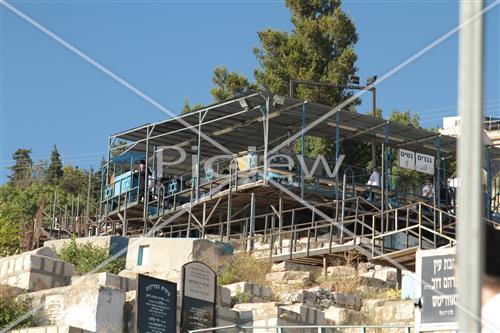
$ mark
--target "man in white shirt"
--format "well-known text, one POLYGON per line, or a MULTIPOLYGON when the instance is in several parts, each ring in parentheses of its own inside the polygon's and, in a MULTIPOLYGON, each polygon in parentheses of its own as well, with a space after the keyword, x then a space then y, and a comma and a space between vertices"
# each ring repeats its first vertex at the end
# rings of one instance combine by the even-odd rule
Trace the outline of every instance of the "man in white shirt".
POLYGON ((374 167, 369 179, 366 184, 367 185, 369 186, 369 193, 368 198, 369 200, 373 200, 374 198, 374 196, 371 190, 373 186, 374 187, 380 187, 380 175, 376 167, 374 167))
POLYGON ((367 185, 372 186, 379 187, 380 185, 380 176, 378 172, 377 168, 373 168, 373 170, 367 183, 367 185))

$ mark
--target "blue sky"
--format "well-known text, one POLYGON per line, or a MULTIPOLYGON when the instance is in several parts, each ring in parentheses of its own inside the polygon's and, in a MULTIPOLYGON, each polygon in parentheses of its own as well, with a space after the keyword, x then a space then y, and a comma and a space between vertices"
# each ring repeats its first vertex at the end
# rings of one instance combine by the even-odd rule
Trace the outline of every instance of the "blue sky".
MULTIPOLYGON (((223 65, 251 77, 257 64, 251 49, 259 44, 256 32, 269 27, 284 30, 291 29, 288 11, 283 2, 265 1, 51 1, 10 1, 13 5, 176 113, 180 111, 186 97, 193 103, 209 103, 212 72, 215 66, 223 65)), ((82 167, 97 166, 106 149, 106 141, 109 134, 152 121, 164 119, 164 114, 5 8, 0 6, 1 34, 1 116, 0 131, 2 160, 0 182, 5 181, 13 152, 17 147, 32 148, 34 161, 48 158, 52 145, 57 144, 64 162, 82 167)), ((343 8, 353 19, 358 29, 359 41, 357 46, 359 74, 363 80, 373 74, 383 74, 458 24, 458 1, 386 1, 344 0, 343 8)), ((378 104, 386 115, 394 109, 418 111, 424 126, 439 126, 441 117, 456 114, 458 36, 453 36, 378 87, 378 104)), ((498 7, 486 15, 486 59, 487 87, 486 96, 487 114, 500 115, 500 11, 498 7)), ((370 100, 366 99, 358 111, 367 112, 370 108, 370 100)))

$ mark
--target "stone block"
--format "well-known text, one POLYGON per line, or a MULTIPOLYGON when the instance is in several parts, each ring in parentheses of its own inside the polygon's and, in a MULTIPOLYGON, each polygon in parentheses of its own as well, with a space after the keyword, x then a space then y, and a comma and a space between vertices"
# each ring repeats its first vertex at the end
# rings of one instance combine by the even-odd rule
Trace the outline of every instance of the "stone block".
POLYGON ((52 248, 45 246, 34 250, 26 252, 23 253, 26 254, 32 254, 37 255, 54 258, 54 259, 58 259, 58 257, 56 253, 52 248))
POLYGON ((264 303, 250 303, 236 304, 233 308, 233 310, 240 311, 251 311, 253 320, 267 319, 277 317, 279 313, 278 309, 280 304, 275 302, 266 302, 264 303))
POLYGON ((350 316, 350 312, 351 310, 344 308, 338 307, 334 307, 334 306, 325 310, 324 313, 325 319, 330 321, 334 325, 344 325, 349 323, 350 316))
POLYGON ((232 291, 227 288, 218 285, 217 289, 217 293, 216 298, 217 296, 216 303, 221 307, 226 308, 230 308, 231 306, 231 292, 232 291))
POLYGON ((332 266, 327 268, 327 276, 332 276, 342 278, 347 278, 354 277, 357 275, 357 271, 355 267, 347 266, 332 266))
POLYGON ((369 273, 363 273, 361 277, 360 278, 360 285, 369 287, 374 288, 382 289, 391 288, 396 288, 397 284, 397 282, 393 281, 385 281, 371 276, 374 274, 371 272, 367 272, 369 273))
POLYGON ((15 261, 15 271, 18 272, 22 271, 24 266, 23 264, 25 257, 26 256, 18 256, 15 261))
POLYGON ((362 300, 360 295, 352 294, 345 294, 337 292, 332 292, 332 293, 334 297, 334 302, 336 305, 357 309, 361 308, 362 304, 362 300))
POLYGON ((252 315, 251 311, 237 311, 230 309, 218 306, 216 309, 216 326, 245 325, 251 324, 252 319, 252 315))
POLYGON ((90 331, 84 330, 82 329, 69 326, 43 326, 39 327, 25 328, 24 329, 9 331, 12 333, 91 333, 90 331))
POLYGON ((272 272, 266 274, 266 280, 275 283, 290 283, 291 281, 295 282, 304 283, 311 281, 313 274, 308 271, 285 271, 281 272, 272 272))
POLYGON ((301 323, 309 325, 325 325, 325 317, 323 312, 319 310, 299 304, 293 304, 291 305, 282 306, 281 308, 291 311, 299 315, 298 319, 301 323))
POLYGON ((74 267, 71 263, 66 263, 52 256, 43 256, 35 253, 43 253, 48 255, 52 255, 53 250, 42 248, 34 251, 26 252, 18 255, 0 259, 0 263, 3 268, 0 277, 1 282, 10 286, 24 289, 28 291, 33 291, 45 289, 60 285, 67 285, 69 282, 69 277, 75 273, 74 267), (67 267, 60 275, 54 269, 58 264, 67 267))
POLYGON ((277 293, 277 296, 280 301, 288 303, 303 303, 304 301, 304 295, 302 291, 300 292, 291 293, 283 292, 277 293))
POLYGON ((114 287, 92 286, 87 285, 85 286, 67 286, 25 294, 32 299, 33 307, 42 305, 41 309, 46 315, 53 325, 70 326, 93 332, 102 333, 122 333, 124 320, 123 313, 125 302, 125 291, 114 287))
POLYGON ((120 289, 126 292, 131 290, 135 290, 136 286, 136 280, 105 272, 100 273, 89 274, 82 276, 73 276, 71 279, 71 285, 80 286, 92 286, 96 285, 110 287, 115 287, 120 289))
POLYGON ((272 294, 272 288, 256 284, 252 284, 247 282, 240 282, 224 286, 229 289, 232 297, 236 296, 239 293, 247 293, 250 297, 255 298, 262 300, 270 299, 272 294))
POLYGON ((204 239, 184 238, 139 237, 131 239, 128 249, 125 269, 139 273, 147 273, 153 277, 155 273, 180 276, 182 265, 188 262, 195 261, 200 261, 209 264, 218 264, 226 255, 231 254, 230 245, 223 243, 204 239))
POLYGON ((322 269, 315 266, 297 264, 295 263, 284 261, 285 262, 276 263, 272 265, 271 271, 274 272, 295 271, 306 271, 316 273, 322 269))
POLYGON ((43 263, 43 270, 48 273, 52 273, 54 272, 54 268, 55 262, 54 260, 47 259, 46 261, 44 258, 43 263))
POLYGON ((24 270, 40 270, 42 269, 42 265, 43 257, 38 255, 29 255, 31 256, 27 256, 27 260, 24 261, 24 270))
POLYGON ((411 324, 414 320, 414 314, 415 308, 412 301, 392 301, 370 300, 366 300, 363 305, 362 312, 377 322, 389 322, 395 324, 411 324))

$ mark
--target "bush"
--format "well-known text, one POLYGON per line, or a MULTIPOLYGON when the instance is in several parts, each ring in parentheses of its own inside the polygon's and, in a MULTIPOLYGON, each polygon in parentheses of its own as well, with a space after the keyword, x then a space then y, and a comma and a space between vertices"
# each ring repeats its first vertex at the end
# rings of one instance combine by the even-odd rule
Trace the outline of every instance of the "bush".
MULTIPOLYGON (((31 299, 27 297, 17 298, 13 289, 5 286, 0 286, 0 329, 6 326, 15 320, 29 313, 32 308, 32 304, 31 299)), ((39 314, 30 315, 19 324, 13 328, 35 327, 43 324, 43 317, 39 314)))
MULTIPOLYGON (((109 258, 107 250, 104 248, 96 246, 89 242, 78 244, 74 238, 70 242, 61 248, 57 253, 60 259, 73 264, 78 273, 87 273, 95 269, 96 267, 109 258)), ((96 271, 99 272, 105 272, 117 274, 125 268, 125 258, 117 258, 108 263, 107 265, 96 271)))
POLYGON ((231 297, 231 307, 234 307, 234 305, 239 304, 249 303, 251 300, 251 295, 247 293, 238 291, 235 296, 231 297))
POLYGON ((266 285, 265 275, 270 272, 272 263, 261 260, 257 260, 253 255, 246 253, 238 253, 228 259, 227 262, 221 264, 219 269, 217 270, 218 276, 218 285, 224 285, 244 281, 256 284, 266 285))

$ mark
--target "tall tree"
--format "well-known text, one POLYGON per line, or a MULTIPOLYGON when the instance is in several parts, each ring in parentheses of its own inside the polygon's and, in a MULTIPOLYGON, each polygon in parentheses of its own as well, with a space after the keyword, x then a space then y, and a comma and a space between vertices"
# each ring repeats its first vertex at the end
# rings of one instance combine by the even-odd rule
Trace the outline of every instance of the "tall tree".
POLYGON ((15 162, 11 168, 11 174, 9 177, 11 185, 18 186, 26 186, 30 184, 32 180, 32 172, 33 162, 30 155, 32 151, 31 149, 18 148, 13 154, 13 159, 15 162))
MULTIPOLYGON (((357 69, 355 65, 357 58, 353 48, 358 39, 355 26, 349 17, 341 10, 341 0, 286 0, 286 5, 290 10, 292 15, 291 19, 294 29, 290 32, 279 31, 268 29, 257 33, 262 44, 262 48, 255 48, 254 53, 259 61, 261 68, 254 72, 258 84, 277 94, 287 94, 289 86, 289 80, 294 79, 329 82, 343 85, 348 83, 348 75, 355 73, 357 69)), ((343 89, 323 88, 300 86, 295 93, 298 97, 306 100, 331 105, 338 103, 350 94, 343 89)))
MULTIPOLYGON (((357 70, 355 64, 357 57, 353 48, 358 39, 355 26, 351 19, 341 10, 341 0, 286 0, 286 6, 291 10, 291 21, 294 27, 291 32, 279 31, 268 29, 257 33, 262 45, 261 48, 254 48, 254 53, 259 62, 260 66, 254 73, 258 86, 277 94, 288 95, 290 79, 326 82, 342 85, 347 85, 349 74, 354 74, 357 70)), ((301 99, 331 105, 336 105, 352 94, 348 90, 314 87, 300 85, 296 88, 295 95, 301 99)), ((329 160, 334 161, 334 141, 307 135, 305 140, 306 156, 314 157, 320 154, 326 155, 329 160)), ((361 161, 359 155, 355 157, 347 154, 345 163, 365 164, 369 159, 361 161)), ((350 146, 354 143, 346 142, 342 146, 343 150, 351 151, 350 146)), ((294 145, 297 152, 300 143, 294 145)))
POLYGON ((229 72, 227 68, 223 66, 219 66, 215 68, 212 80, 212 84, 211 93, 213 97, 215 102, 219 102, 225 100, 235 97, 235 96, 244 94, 255 88, 248 80, 244 75, 234 72, 229 72))
POLYGON ((51 183, 56 183, 58 179, 60 179, 63 175, 63 171, 62 167, 63 167, 60 157, 60 155, 57 149, 56 145, 54 145, 51 153, 50 164, 47 171, 47 180, 51 183))

